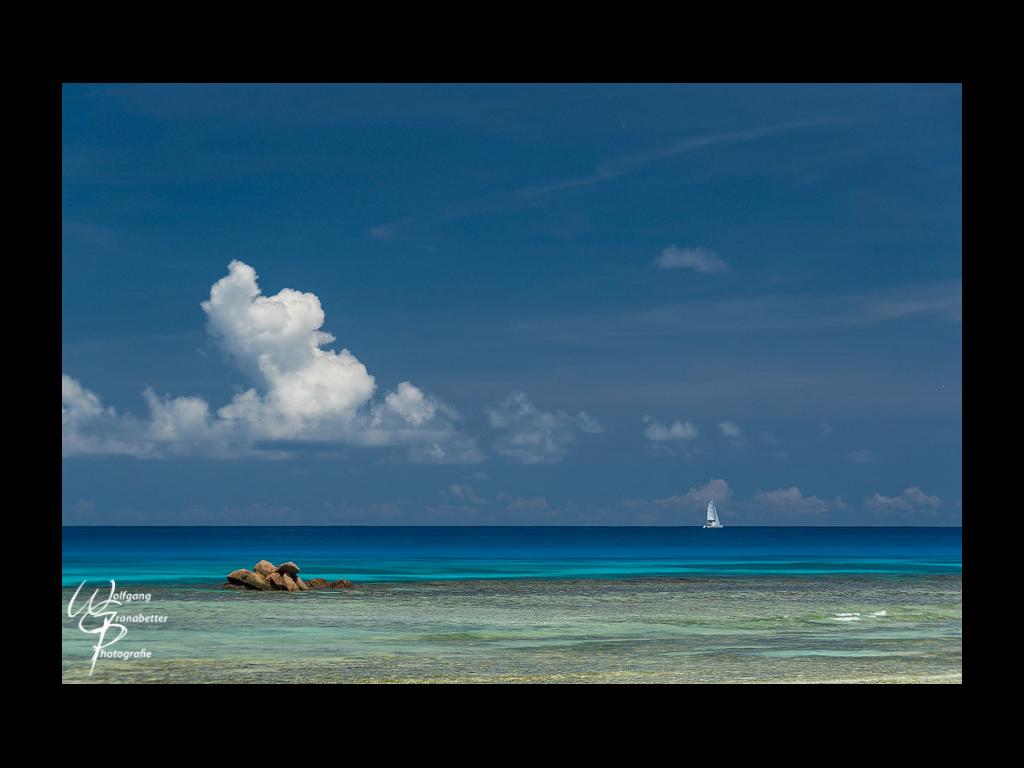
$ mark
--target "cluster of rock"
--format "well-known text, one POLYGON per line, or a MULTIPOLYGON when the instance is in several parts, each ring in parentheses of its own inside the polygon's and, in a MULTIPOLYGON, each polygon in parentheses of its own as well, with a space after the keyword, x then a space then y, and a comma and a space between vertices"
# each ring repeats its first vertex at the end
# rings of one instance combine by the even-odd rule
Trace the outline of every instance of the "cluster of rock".
POLYGON ((339 588, 348 588, 353 586, 352 582, 344 579, 332 581, 321 578, 315 578, 305 581, 299 576, 300 568, 292 561, 276 566, 266 560, 261 560, 254 566, 253 570, 239 569, 227 574, 227 586, 266 591, 276 590, 287 591, 304 591, 312 589, 339 588))

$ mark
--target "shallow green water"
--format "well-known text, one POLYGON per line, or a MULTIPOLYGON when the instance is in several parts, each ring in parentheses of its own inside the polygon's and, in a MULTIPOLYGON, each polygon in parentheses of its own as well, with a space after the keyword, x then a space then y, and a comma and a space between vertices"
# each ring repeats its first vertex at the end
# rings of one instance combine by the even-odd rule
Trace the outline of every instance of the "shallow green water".
POLYGON ((121 614, 167 615, 167 624, 128 624, 128 634, 111 649, 152 651, 152 658, 128 660, 99 659, 92 677, 89 672, 95 636, 84 634, 66 612, 73 590, 62 591, 62 679, 66 682, 759 682, 961 682, 961 579, 960 575, 902 577, 651 579, 605 580, 496 580, 370 584, 338 592, 256 593, 193 585, 136 588, 152 594, 152 602, 122 605, 121 614))

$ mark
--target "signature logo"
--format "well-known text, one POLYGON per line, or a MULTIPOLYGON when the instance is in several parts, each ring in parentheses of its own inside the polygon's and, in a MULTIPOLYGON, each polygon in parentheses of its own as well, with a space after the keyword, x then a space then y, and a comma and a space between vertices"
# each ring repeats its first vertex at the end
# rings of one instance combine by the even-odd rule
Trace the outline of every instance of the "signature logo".
POLYGON ((151 596, 147 594, 131 594, 125 591, 117 592, 115 580, 110 580, 109 592, 101 596, 101 588, 96 588, 84 603, 81 596, 86 581, 81 582, 68 604, 67 615, 71 618, 79 618, 78 627, 84 633, 96 636, 89 676, 93 676, 98 658, 122 658, 126 659, 151 658, 152 652, 145 649, 130 651, 113 651, 108 649, 123 639, 128 634, 128 627, 123 623, 166 623, 167 616, 140 615, 122 615, 119 610, 125 602, 149 601, 151 596))
POLYGON ((88 601, 76 608, 75 605, 86 582, 81 583, 69 602, 67 612, 70 618, 80 617, 78 624, 80 630, 87 634, 98 635, 89 673, 91 677, 102 650, 119 642, 128 632, 127 627, 115 621, 118 614, 118 609, 122 604, 115 596, 116 585, 114 580, 110 580, 110 590, 105 599, 98 600, 100 589, 94 590, 88 601), (112 629, 116 631, 116 636, 107 638, 112 629), (86 624, 92 623, 93 627, 86 624))

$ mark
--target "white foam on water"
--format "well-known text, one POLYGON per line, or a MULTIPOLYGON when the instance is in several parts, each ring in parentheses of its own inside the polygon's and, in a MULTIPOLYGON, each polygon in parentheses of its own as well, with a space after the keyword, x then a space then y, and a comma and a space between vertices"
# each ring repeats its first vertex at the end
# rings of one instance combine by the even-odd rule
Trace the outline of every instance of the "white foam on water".
POLYGON ((870 614, 871 616, 876 617, 886 617, 887 615, 887 611, 885 610, 879 610, 881 611, 874 612, 870 614))
POLYGON ((860 615, 838 615, 838 614, 833 617, 834 620, 841 621, 861 621, 860 615))
POLYGON ((834 616, 841 617, 850 617, 859 616, 862 614, 858 613, 835 613, 834 616))

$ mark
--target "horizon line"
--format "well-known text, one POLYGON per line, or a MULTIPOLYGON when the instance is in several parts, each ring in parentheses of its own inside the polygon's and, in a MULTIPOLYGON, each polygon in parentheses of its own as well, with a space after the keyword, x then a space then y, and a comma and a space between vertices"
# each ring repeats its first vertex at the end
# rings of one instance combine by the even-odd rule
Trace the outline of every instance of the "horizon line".
MULTIPOLYGON (((228 524, 206 523, 163 523, 117 524, 102 523, 90 524, 69 524, 61 523, 61 528, 305 528, 499 528, 696 528, 703 528, 703 525, 692 524, 680 525, 656 524, 651 525, 627 524, 543 525, 509 524, 368 524, 359 523, 339 524, 228 524)), ((862 528, 881 529, 904 528, 963 528, 962 522, 960 525, 791 525, 747 525, 735 524, 722 527, 725 528, 862 528)))

